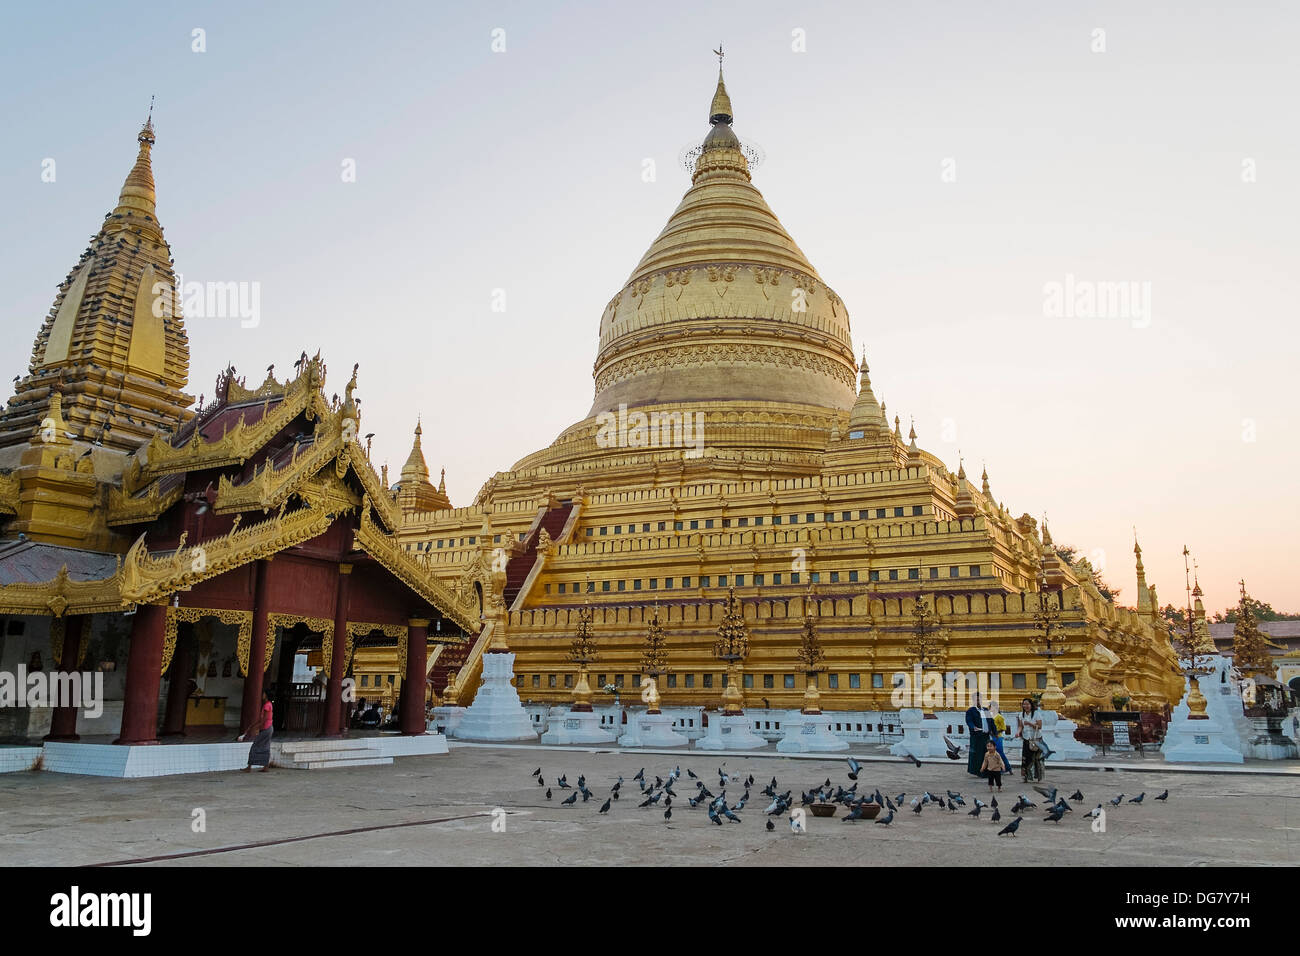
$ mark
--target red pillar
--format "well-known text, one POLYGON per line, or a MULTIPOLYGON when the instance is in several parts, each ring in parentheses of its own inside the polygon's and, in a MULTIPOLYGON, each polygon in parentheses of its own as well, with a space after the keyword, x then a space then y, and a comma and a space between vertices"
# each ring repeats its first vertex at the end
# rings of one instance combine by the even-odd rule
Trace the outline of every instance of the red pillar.
MULTIPOLYGON (((169 689, 164 714, 161 736, 184 735, 189 693, 190 675, 194 668, 196 660, 194 642, 190 633, 177 636, 177 644, 170 667, 169 689)), ((186 630, 190 631, 193 625, 186 625, 186 630)))
POLYGON ((270 558, 257 561, 255 576, 253 603, 253 619, 249 654, 248 671, 244 681, 241 711, 240 734, 250 729, 260 730, 261 700, 265 671, 265 657, 268 628, 268 606, 267 581, 270 558))
MULTIPOLYGON (((77 660, 83 629, 88 623, 83 615, 65 617, 64 625, 65 629, 62 652, 58 670, 63 673, 70 674, 77 671, 77 660)), ((76 741, 80 739, 76 731, 78 707, 74 705, 56 707, 53 713, 50 733, 43 738, 48 741, 76 741)))
POLYGON ((133 618, 128 658, 123 713, 120 736, 114 743, 128 745, 157 744, 157 716, 166 612, 166 605, 140 604, 133 618))
POLYGON ((411 619, 408 624, 406 672, 403 679, 400 721, 400 730, 403 735, 421 735, 426 733, 425 700, 428 619, 411 619))
POLYGON ((341 563, 339 567, 339 575, 337 583, 333 631, 333 647, 326 693, 325 711, 320 736, 331 737, 340 737, 344 735, 344 716, 342 702, 342 683, 344 675, 347 636, 346 632, 352 564, 341 563))

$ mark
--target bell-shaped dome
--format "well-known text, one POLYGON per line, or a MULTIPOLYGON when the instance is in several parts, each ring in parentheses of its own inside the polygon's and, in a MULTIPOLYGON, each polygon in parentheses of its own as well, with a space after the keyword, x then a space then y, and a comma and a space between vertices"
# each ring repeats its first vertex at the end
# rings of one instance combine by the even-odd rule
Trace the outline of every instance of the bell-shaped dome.
POLYGON ((823 281, 752 184, 747 159, 732 128, 731 103, 720 74, 710 109, 711 128, 696 160, 690 189, 602 317, 598 355, 594 366, 595 400, 589 415, 628 406, 727 401, 795 402, 844 411, 854 406, 856 373, 847 312, 841 300, 823 281))

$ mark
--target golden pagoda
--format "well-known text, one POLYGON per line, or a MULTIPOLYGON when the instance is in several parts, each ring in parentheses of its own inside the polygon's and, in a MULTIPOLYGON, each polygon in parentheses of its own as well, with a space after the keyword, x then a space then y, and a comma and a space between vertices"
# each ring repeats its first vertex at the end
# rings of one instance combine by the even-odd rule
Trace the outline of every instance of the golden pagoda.
MULTIPOLYGON (((705 138, 695 152, 690 188, 599 319, 592 408, 549 445, 489 478, 470 507, 404 507, 398 538, 449 583, 469 581, 492 546, 506 564, 504 638, 513 652, 520 695, 554 704, 567 700, 565 651, 586 600, 603 640, 597 684, 638 684, 643 637, 657 605, 671 637, 673 672, 658 690, 666 704, 719 706, 725 668, 712 654, 725 596, 733 590, 751 640, 739 690, 783 708, 802 705, 801 601, 808 585, 817 585, 815 624, 827 670, 821 705, 832 710, 889 707, 892 674, 911 670, 912 609, 921 591, 948 639, 948 670, 991 673, 1013 699, 1047 688, 1047 668, 1033 646, 1040 587, 1059 614, 1057 636, 1070 650, 1052 661, 1064 687, 1065 709, 1081 715, 1112 685, 1122 686, 1138 706, 1160 711, 1178 699, 1182 685, 1166 626, 1147 594, 1137 610, 1119 607, 1099 593, 1086 560, 1067 564, 1029 513, 1016 518, 992 496, 986 469, 979 487, 919 446, 914 426, 906 439, 873 392, 865 357, 856 364, 847 308, 795 243, 753 183, 746 148, 733 130, 733 109, 720 71, 705 138), (492 513, 492 542, 475 540, 487 512, 492 513)), ((469 652, 456 682, 461 704, 473 700, 480 656, 469 652)))

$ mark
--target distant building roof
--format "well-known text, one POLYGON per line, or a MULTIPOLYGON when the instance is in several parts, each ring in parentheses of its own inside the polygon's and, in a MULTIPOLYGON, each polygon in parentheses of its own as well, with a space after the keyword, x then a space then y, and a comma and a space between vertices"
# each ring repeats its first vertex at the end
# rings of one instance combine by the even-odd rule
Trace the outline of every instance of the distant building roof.
MULTIPOLYGON (((1273 621, 1269 622, 1259 622, 1259 629, 1275 643, 1285 645, 1288 651, 1300 650, 1300 621, 1273 621)), ((1231 622, 1210 622, 1208 626, 1212 637, 1221 650, 1226 650, 1230 653, 1235 624, 1231 622)), ((1286 652, 1273 650, 1275 656, 1286 652)))

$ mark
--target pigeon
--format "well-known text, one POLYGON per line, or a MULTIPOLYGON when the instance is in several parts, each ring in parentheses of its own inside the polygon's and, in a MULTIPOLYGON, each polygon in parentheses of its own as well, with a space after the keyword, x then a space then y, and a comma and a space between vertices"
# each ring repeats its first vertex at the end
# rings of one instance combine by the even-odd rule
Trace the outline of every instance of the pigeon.
POLYGON ((1001 817, 1000 810, 995 807, 991 816, 991 822, 996 823, 1000 821, 1001 817))
POLYGON ((1024 818, 1018 817, 1008 824, 1008 825, 998 832, 998 836, 1010 833, 1014 837, 1019 826, 1023 819, 1024 818))
POLYGON ((1070 795, 1069 799, 1078 802, 1080 802, 1085 798, 1080 790, 1076 789, 1074 793, 1070 795))
POLYGON ((654 787, 655 789, 659 789, 663 788, 664 784, 662 778, 656 775, 654 787))
POLYGON ((861 768, 860 764, 853 758, 850 757, 847 758, 849 767, 848 779, 856 781, 861 768))
POLYGON ((780 806, 781 802, 778 798, 774 798, 769 806, 764 810, 765 815, 773 815, 780 812, 780 806))
POLYGON ((1099 803, 1096 808, 1090 811, 1086 814, 1086 818, 1091 819, 1095 819, 1101 816, 1104 812, 1101 804, 1099 803))
POLYGON ((1143 800, 1145 796, 1145 792, 1141 792, 1138 796, 1128 799, 1128 803, 1140 804, 1143 800))
POLYGON ((582 795, 584 803, 590 799, 592 795, 591 791, 584 787, 584 788, 579 791, 582 795))
POLYGON ((979 818, 983 806, 977 804, 967 815, 974 817, 979 818))
POLYGON ((889 826, 893 822, 894 816, 894 811, 891 810, 888 814, 875 820, 876 824, 889 826))
POLYGON ((672 804, 672 795, 665 798, 664 804, 666 808, 670 808, 672 804))
POLYGON ((530 775, 534 777, 538 777, 541 773, 541 767, 539 767, 530 775))
POLYGON ((975 808, 981 809, 990 805, 983 802, 983 801, 976 797, 975 800, 975 808))
POLYGON ((1123 800, 1125 795, 1121 793, 1120 795, 1110 801, 1111 805, 1118 807, 1123 800))
POLYGON ((562 805, 572 805, 576 803, 578 797, 578 793, 576 792, 566 799, 562 801, 562 805))
POLYGON ((557 785, 562 789, 567 789, 572 787, 567 782, 567 775, 562 775, 557 782, 557 785))
POLYGON ((710 807, 709 816, 710 820, 716 825, 721 826, 722 822, 721 817, 717 814, 710 807))
POLYGON ((688 768, 687 773, 690 779, 698 779, 697 775, 692 770, 688 768))
POLYGON ((905 799, 905 793, 901 792, 893 799, 896 804, 902 804, 905 799))
POLYGON ((667 820, 671 819, 672 813, 671 805, 664 811, 664 819, 667 820))
POLYGON ((1021 794, 1016 804, 1013 805, 1012 812, 1017 814, 1028 808, 1035 807, 1036 803, 1027 800, 1025 796, 1021 794))
POLYGON ((1160 801, 1166 801, 1170 792, 1167 789, 1153 799, 1160 801))
POLYGON ((733 813, 731 809, 729 809, 724 806, 722 809, 722 814, 726 816, 731 821, 737 823, 741 823, 741 818, 733 813))
POLYGON ((989 805, 996 810, 998 807, 998 803, 995 796, 991 797, 991 801, 989 805))
POLYGON ((946 756, 951 760, 958 760, 961 756, 961 749, 959 745, 955 744, 945 735, 943 737, 946 749, 946 756))
POLYGON ((1060 798, 1052 809, 1058 809, 1063 812, 1073 812, 1073 809, 1068 802, 1064 798, 1060 798))
POLYGON ((1033 787, 1037 792, 1045 797, 1050 804, 1056 804, 1057 788, 1053 787, 1050 789, 1038 786, 1033 787))
POLYGON ((896 809, 895 805, 887 796, 885 799, 885 804, 888 810, 892 812, 896 809))
POLYGON ((622 779, 621 777, 611 788, 611 793, 617 793, 621 789, 622 779))
POLYGON ((846 822, 855 821, 861 819, 863 815, 861 805, 856 805, 851 811, 841 822, 846 822))
POLYGON ((775 830, 775 826, 772 820, 769 818, 766 822, 766 831, 771 832, 775 830))
POLYGON ((1063 817, 1065 812, 1065 809, 1058 806, 1053 806, 1044 819, 1044 822, 1050 821, 1059 823, 1063 817))
POLYGON ((632 779, 640 781, 644 781, 644 766, 638 772, 632 779))
POLYGON ((601 814, 607 813, 611 807, 611 799, 607 798, 606 800, 600 808, 598 812, 601 814))
POLYGON ((901 756, 905 759, 914 764, 914 766, 918 768, 922 766, 922 765, 918 758, 909 751, 904 750, 901 756))
POLYGON ((548 800, 552 799, 552 790, 548 787, 545 794, 545 798, 548 800))
POLYGON ((585 775, 580 774, 577 785, 579 790, 585 789, 586 785, 585 780, 585 775))
POLYGON ((545 785, 544 780, 544 778, 540 777, 538 777, 537 782, 538 786, 543 786, 545 785))
POLYGON ((642 802, 638 806, 638 808, 644 808, 648 807, 652 804, 653 800, 652 798, 648 798, 642 802))
POLYGON ((918 815, 922 812, 923 804, 914 800, 913 808, 913 812, 918 815))

